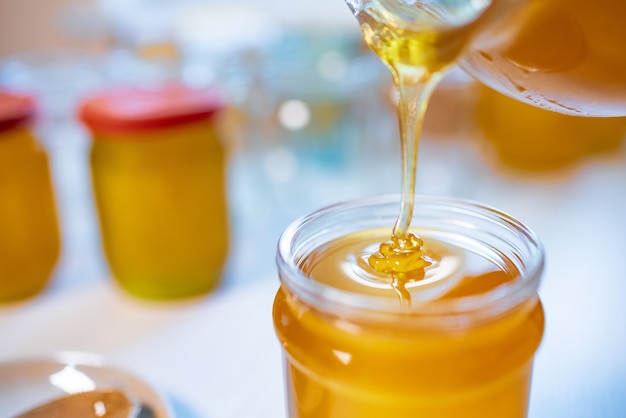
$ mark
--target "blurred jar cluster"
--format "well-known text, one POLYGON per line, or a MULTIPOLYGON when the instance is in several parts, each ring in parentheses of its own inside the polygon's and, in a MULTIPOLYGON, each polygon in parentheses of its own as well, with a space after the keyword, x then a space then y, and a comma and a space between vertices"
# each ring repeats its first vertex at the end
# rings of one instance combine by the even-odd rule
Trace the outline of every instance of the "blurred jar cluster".
POLYGON ((28 297, 62 280, 78 286, 110 275, 126 292, 155 300, 199 295, 214 289, 229 269, 236 278, 248 275, 243 270, 261 271, 272 268, 274 245, 283 226, 300 214, 345 196, 346 186, 336 181, 366 159, 395 153, 395 111, 389 97, 390 78, 385 68, 363 46, 356 28, 326 21, 324 30, 317 30, 283 10, 287 19, 246 4, 220 2, 114 1, 95 4, 65 4, 59 11, 61 29, 74 46, 21 50, 0 57, 0 87, 8 97, 26 97, 31 106, 19 122, 31 135, 11 133, 22 148, 37 150, 38 170, 26 170, 26 156, 14 154, 6 133, 0 139, 2 171, 0 197, 2 202, 30 198, 12 212, 0 212, 3 240, 0 257, 13 260, 0 265, 0 300, 28 297), (23 280, 14 274, 29 264, 39 264, 38 283, 31 291, 9 294, 8 282, 23 280), (18 258, 14 253, 18 234, 26 244, 18 258), (47 239, 49 248, 39 263, 36 253, 47 239), (34 230, 17 230, 18 221, 34 230), (87 40, 90 48, 74 47, 87 40))
MULTIPOLYGON (((2 237, 17 235, 37 252, 47 230, 48 254, 41 257, 39 291, 53 278, 81 284, 111 274, 125 289, 140 296, 158 299, 187 296, 212 290, 220 281, 224 267, 234 278, 251 277, 273 267, 274 247, 280 231, 296 217, 330 203, 372 193, 397 193, 400 189, 400 155, 394 91, 388 69, 364 46, 355 20, 342 0, 324 0, 314 6, 283 0, 252 1, 194 0, 41 0, 41 9, 1 5, 0 22, 4 31, 26 18, 54 26, 65 42, 16 48, 25 32, 3 37, 0 47, 12 52, 0 56, 0 88, 10 95, 27 97, 28 108, 15 120, 15 109, 0 116, 0 224, 2 237), (173 283, 174 272, 184 270, 187 265, 187 285, 173 283), (28 210, 15 207, 11 215, 4 205, 21 199, 28 210), (17 211, 22 222, 42 233, 17 229, 17 211), (38 169, 21 170, 29 158, 38 169), (61 245, 60 257, 55 256, 55 245, 61 245)), ((417 191, 471 196, 486 162, 527 171, 562 169, 595 154, 620 149, 626 129, 625 119, 595 120, 565 117, 522 105, 479 86, 457 68, 437 88, 427 113, 418 166, 417 191)), ((20 267, 0 263, 0 294, 20 267)), ((0 244, 0 259, 22 260, 14 254, 15 237, 0 244)), ((23 254, 23 263, 40 263, 23 254)), ((0 104, 0 112, 15 105, 0 104)))

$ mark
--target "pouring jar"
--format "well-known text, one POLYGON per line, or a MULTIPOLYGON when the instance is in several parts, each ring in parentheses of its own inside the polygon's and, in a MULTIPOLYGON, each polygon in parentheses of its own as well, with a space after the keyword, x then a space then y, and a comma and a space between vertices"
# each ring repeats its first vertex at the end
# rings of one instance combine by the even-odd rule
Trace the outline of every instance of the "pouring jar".
POLYGON ((60 252, 61 240, 55 200, 47 153, 38 140, 30 124, 35 115, 36 109, 35 100, 29 96, 0 90, 0 302, 15 301, 33 296, 43 290, 49 282, 57 263, 60 252))
POLYGON ((176 83, 152 88, 121 87, 97 93, 81 102, 79 116, 92 134, 90 162, 94 195, 101 233, 104 253, 113 276, 124 289, 135 296, 151 299, 173 299, 204 294, 217 286, 227 257, 229 237, 227 213, 225 169, 225 150, 219 133, 217 117, 224 105, 222 98, 214 91, 196 90, 176 83))

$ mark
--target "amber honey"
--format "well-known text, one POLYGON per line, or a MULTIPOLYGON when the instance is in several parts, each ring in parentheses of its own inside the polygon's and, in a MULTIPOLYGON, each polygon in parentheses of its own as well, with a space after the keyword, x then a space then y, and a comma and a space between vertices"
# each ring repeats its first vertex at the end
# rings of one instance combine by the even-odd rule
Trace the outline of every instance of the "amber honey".
MULTIPOLYGON (((398 103, 398 115, 402 156, 401 165, 402 200, 399 213, 392 232, 393 247, 404 251, 404 245, 415 239, 407 235, 412 215, 418 149, 425 114, 431 94, 447 70, 455 64, 477 31, 490 16, 488 3, 452 3, 379 1, 347 2, 359 23, 364 41, 390 70, 393 77, 398 103)), ((419 252, 419 244, 414 248, 419 252)))
POLYGON ((425 279, 405 285, 410 301, 396 291, 391 280, 386 282, 367 274, 356 258, 374 251, 389 229, 380 226, 393 219, 398 200, 362 201, 321 211, 287 229, 280 242, 278 260, 281 286, 274 303, 274 325, 284 351, 289 417, 294 418, 371 417, 392 416, 400 418, 422 416, 435 418, 496 416, 526 418, 533 356, 542 338, 544 321, 542 308, 536 293, 542 262, 541 249, 533 234, 515 220, 479 206, 467 205, 463 201, 417 196, 416 210, 424 227, 416 227, 411 231, 424 238, 424 249, 439 255, 440 265, 427 269, 425 279), (353 226, 334 224, 350 218, 353 226), (454 215, 458 221, 457 225, 450 221, 454 215), (324 230, 314 230, 323 224, 324 230))

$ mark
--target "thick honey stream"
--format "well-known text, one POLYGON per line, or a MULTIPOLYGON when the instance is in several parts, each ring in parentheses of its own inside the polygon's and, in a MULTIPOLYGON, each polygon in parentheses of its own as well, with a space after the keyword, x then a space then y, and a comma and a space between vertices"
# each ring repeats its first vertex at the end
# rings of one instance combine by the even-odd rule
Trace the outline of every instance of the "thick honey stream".
POLYGON ((419 142, 426 109, 432 92, 448 68, 456 62, 480 21, 480 15, 487 6, 472 10, 466 8, 448 9, 429 1, 417 1, 409 5, 399 2, 371 1, 361 10, 353 10, 359 22, 365 41, 391 71, 396 89, 401 146, 401 202, 399 215, 393 228, 391 239, 382 243, 378 250, 369 257, 368 264, 375 271, 391 277, 391 285, 403 303, 410 305, 411 297, 406 288, 407 283, 426 278, 426 269, 436 264, 421 238, 409 232, 412 219, 419 142))

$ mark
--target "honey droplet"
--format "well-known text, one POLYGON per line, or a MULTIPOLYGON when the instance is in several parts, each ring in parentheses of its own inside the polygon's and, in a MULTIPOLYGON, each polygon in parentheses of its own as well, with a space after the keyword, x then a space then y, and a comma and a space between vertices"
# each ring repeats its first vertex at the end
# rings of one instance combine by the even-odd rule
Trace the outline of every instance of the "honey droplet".
POLYGON ((402 237, 392 236, 391 240, 381 243, 378 251, 370 255, 368 262, 373 269, 380 273, 390 275, 402 281, 414 281, 423 279, 425 276, 425 268, 433 264, 433 260, 427 255, 423 247, 424 243, 422 239, 411 233, 402 237))

